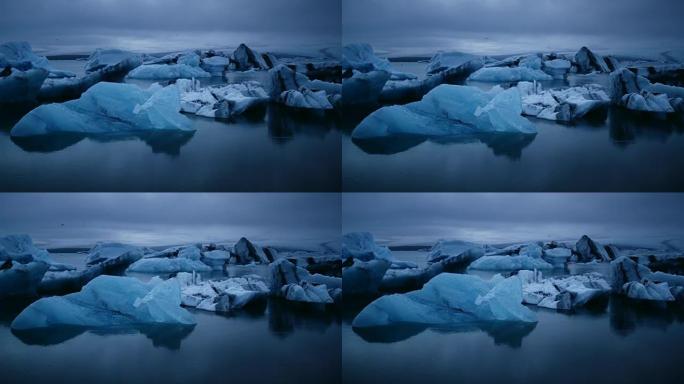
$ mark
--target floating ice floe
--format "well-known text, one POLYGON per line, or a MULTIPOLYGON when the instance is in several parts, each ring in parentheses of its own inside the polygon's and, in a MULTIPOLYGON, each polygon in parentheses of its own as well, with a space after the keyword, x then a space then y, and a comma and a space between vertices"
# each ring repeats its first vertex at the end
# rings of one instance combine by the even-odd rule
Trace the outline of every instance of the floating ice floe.
POLYGON ((200 275, 181 272, 176 277, 179 281, 181 285, 181 302, 185 306, 213 312, 231 312, 235 310, 241 309, 254 302, 264 299, 268 294, 269 290, 263 279, 255 275, 250 275, 219 280, 212 280, 202 281, 200 275))
POLYGON ((230 118, 247 113, 263 106, 269 101, 268 95, 259 82, 254 81, 201 88, 196 80, 179 79, 176 84, 180 89, 181 111, 183 112, 205 117, 216 118, 230 118))
POLYGON ((575 247, 579 256, 578 257, 578 262, 590 262, 596 260, 603 262, 610 262, 611 258, 606 249, 606 247, 596 242, 590 238, 586 235, 583 235, 577 242, 575 247))
POLYGON ((326 304, 330 304, 334 302, 333 297, 339 297, 341 294, 341 288, 342 284, 341 279, 327 276, 317 275, 310 275, 306 269, 297 266, 285 259, 278 259, 269 265, 269 270, 271 278, 270 287, 270 292, 274 295, 289 301, 308 303, 326 304))
POLYGON ((176 278, 167 280, 153 279, 148 284, 131 277, 99 276, 84 286, 80 292, 62 296, 43 298, 31 304, 18 315, 11 324, 12 330, 26 330, 65 326, 100 328, 127 326, 160 325, 194 325, 195 321, 192 315, 181 307, 181 288, 176 278))
POLYGON ((352 44, 344 46, 342 50, 342 68, 347 69, 356 70, 361 72, 382 71, 386 72, 392 80, 398 80, 417 79, 416 75, 401 72, 394 70, 389 60, 376 56, 372 47, 368 44, 359 43, 361 44, 352 44))
POLYGON ((193 260, 180 257, 175 258, 147 258, 141 259, 133 263, 127 268, 126 272, 153 273, 163 273, 186 272, 208 272, 212 270, 212 268, 205 264, 197 260, 193 260))
POLYGON ((232 257, 231 252, 224 250, 214 250, 210 251, 204 252, 203 251, 201 260, 204 264, 209 265, 212 269, 217 270, 222 270, 230 261, 232 257))
POLYGON ((615 71, 610 74, 610 96, 612 101, 617 104, 628 109, 642 112, 665 113, 681 112, 684 111, 684 88, 656 83, 652 84, 647 78, 636 74, 626 68, 622 68, 615 71))
POLYGON ((362 72, 354 70, 351 77, 343 79, 342 86, 342 90, 343 102, 347 105, 372 104, 378 101, 385 85, 390 77, 389 73, 385 71, 378 71, 362 72))
POLYGON ((0 261, 0 299, 11 297, 23 297, 36 295, 39 284, 49 267, 47 263, 40 261, 31 261, 21 262, 16 260, 9 259, 0 261))
POLYGON ((440 240, 433 246, 427 256, 427 263, 435 263, 440 262, 447 266, 467 265, 468 264, 484 255, 484 248, 480 245, 472 243, 460 241, 450 241, 440 240))
POLYGON ((110 71, 114 68, 120 75, 124 75, 133 69, 141 65, 142 65, 143 59, 142 55, 127 51, 115 49, 96 49, 89 57, 85 65, 85 69, 86 73, 92 73, 106 69, 110 71))
POLYGON ((518 270, 551 269, 554 266, 541 259, 532 257, 525 255, 520 255, 518 256, 484 256, 476 260, 470 264, 469 269, 480 270, 490 270, 495 271, 502 270, 509 271, 518 270))
POLYGON ((597 110, 605 110, 610 103, 610 99, 601 86, 592 84, 584 86, 573 87, 562 89, 541 90, 541 84, 526 82, 520 82, 517 86, 520 91, 522 98, 522 110, 524 115, 531 116, 548 120, 568 122, 581 118, 597 110))
POLYGON ((596 300, 606 298, 610 292, 611 288, 607 281, 598 273, 592 273, 562 277, 555 277, 543 278, 541 272, 526 270, 522 270, 518 272, 518 277, 522 280, 523 298, 523 303, 546 308, 560 310, 570 310, 587 304, 596 300))
POLYGON ((174 84, 166 87, 153 86, 148 89, 143 89, 135 85, 103 82, 95 85, 86 91, 79 99, 61 103, 42 105, 25 115, 11 130, 11 135, 17 137, 34 136, 58 133, 101 134, 127 132, 137 132, 155 130, 193 131, 187 118, 180 113, 180 99, 178 90, 174 84))
POLYGON ((548 262, 555 267, 562 267, 569 261, 572 256, 572 250, 568 248, 560 247, 545 249, 543 253, 543 258, 548 262))
POLYGON ((239 264, 247 264, 252 263, 267 264, 273 261, 273 256, 262 247, 253 243, 244 237, 243 237, 234 245, 233 252, 236 257, 236 262, 239 264))
POLYGON ((682 283, 684 283, 684 277, 661 272, 653 273, 648 267, 639 264, 624 255, 611 262, 612 287, 614 292, 621 294, 633 299, 652 301, 674 301, 677 297, 681 298, 683 293, 682 283))
POLYGON ((41 87, 48 76, 48 71, 41 68, 32 68, 23 70, 7 67, 0 73, 0 103, 15 103, 35 101, 38 97, 41 87))
POLYGON ((611 68, 611 63, 602 56, 595 53, 586 47, 582 47, 574 56, 574 61, 577 67, 578 73, 588 73, 592 72, 609 73, 616 68, 611 68))
POLYGON ((442 73, 451 78, 460 74, 461 79, 463 79, 472 73, 481 68, 484 64, 482 57, 460 52, 447 52, 441 51, 432 56, 426 68, 426 73, 429 75, 434 75, 442 73), (465 74, 468 70, 470 73, 465 74))
POLYGON ((113 270, 121 268, 124 268, 143 257, 143 251, 140 247, 117 243, 97 243, 90 251, 86 259, 86 266, 92 266, 97 265, 101 266, 107 270, 113 270))
POLYGON ((538 69, 534 69, 527 67, 486 67, 478 70, 469 76, 467 80, 485 82, 502 82, 539 81, 553 80, 552 76, 538 69))
POLYGON ((222 75, 230 66, 231 62, 230 58, 222 56, 210 56, 212 57, 203 58, 201 61, 201 67, 206 71, 214 75, 222 75))
POLYGON ((232 56, 235 64, 235 69, 242 71, 253 69, 261 69, 266 70, 270 68, 260 53, 248 47, 244 44, 240 44, 236 50, 234 51, 232 56))
POLYGON ((542 67, 543 71, 550 75, 555 79, 564 79, 567 74, 570 70, 572 66, 571 62, 569 60, 561 59, 544 60, 542 67))
POLYGON ((380 108, 365 118, 352 133, 354 139, 370 139, 394 136, 419 136, 426 137, 449 136, 459 136, 488 133, 512 133, 533 134, 537 131, 532 123, 521 115, 522 105, 519 91, 515 87, 505 90, 498 87, 486 92, 470 86, 441 85, 428 93, 420 101, 401 106, 392 106, 380 108))
POLYGON ((371 303, 360 312, 353 321, 352 325, 358 328, 384 326, 398 324, 450 325, 495 322, 536 322, 536 315, 522 304, 523 298, 522 285, 520 279, 514 276, 506 279, 498 275, 487 281, 473 275, 442 273, 431 280, 420 290, 402 294, 395 294, 381 297, 371 303))
POLYGON ((182 78, 187 79, 209 77, 211 77, 211 74, 198 67, 194 67, 186 64, 173 64, 169 65, 155 64, 149 64, 138 67, 130 72, 126 77, 133 79, 160 80, 178 79, 182 78))
POLYGON ((364 261, 368 261, 376 259, 393 260, 393 257, 388 247, 377 245, 372 234, 367 232, 352 232, 343 235, 342 239, 341 256, 343 259, 350 258, 358 259, 364 261))
POLYGON ((302 109, 327 110, 332 108, 339 101, 341 97, 339 93, 342 89, 338 84, 321 81, 312 81, 306 76, 294 70, 283 64, 280 64, 269 71, 271 86, 270 94, 272 100, 279 103, 290 107, 302 109))

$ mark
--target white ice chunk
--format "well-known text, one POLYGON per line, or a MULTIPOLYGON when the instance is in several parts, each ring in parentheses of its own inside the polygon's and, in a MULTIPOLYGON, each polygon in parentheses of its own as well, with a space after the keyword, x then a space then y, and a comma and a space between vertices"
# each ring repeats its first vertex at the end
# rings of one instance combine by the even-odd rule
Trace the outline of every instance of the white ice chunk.
POLYGON ((152 273, 163 273, 186 272, 208 272, 212 270, 209 266, 197 260, 193 260, 179 257, 177 258, 147 258, 136 261, 127 268, 127 272, 152 273))
POLYGON ((198 67, 182 64, 173 64, 169 65, 161 64, 149 64, 140 66, 128 73, 127 77, 134 79, 162 80, 169 79, 178 79, 183 78, 187 79, 207 77, 211 77, 211 74, 198 67))
POLYGON ((635 299, 653 301, 674 301, 675 299, 670 290, 668 283, 664 282, 660 283, 655 283, 651 281, 646 281, 642 283, 637 281, 633 281, 631 282, 625 283, 622 289, 628 297, 635 299))
POLYGON ((387 247, 377 245, 372 234, 367 232, 353 232, 343 235, 342 240, 341 255, 342 259, 352 258, 364 261, 369 261, 375 259, 379 259, 392 261, 393 257, 391 251, 387 247))

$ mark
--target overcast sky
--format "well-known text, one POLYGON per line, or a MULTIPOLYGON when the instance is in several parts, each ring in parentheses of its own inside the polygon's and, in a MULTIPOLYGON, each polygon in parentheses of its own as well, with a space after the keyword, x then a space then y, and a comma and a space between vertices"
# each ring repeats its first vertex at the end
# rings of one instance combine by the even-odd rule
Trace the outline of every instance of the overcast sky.
POLYGON ((429 194, 345 194, 342 199, 343 231, 371 231, 379 239, 397 244, 433 242, 441 238, 456 239, 486 243, 500 243, 533 240, 575 240, 585 234, 595 238, 601 238, 630 243, 653 239, 684 238, 684 194, 633 194, 611 193, 595 194, 525 193, 521 194, 481 193, 429 194))
POLYGON ((117 241, 141 245, 170 245, 205 241, 233 241, 245 236, 252 240, 284 244, 302 243, 311 244, 338 239, 340 230, 339 206, 339 194, 261 194, 257 193, 243 194, 153 194, 106 194, 73 194, 0 194, 0 234, 28 233, 39 243, 49 246, 77 246, 90 245, 97 241, 117 241))
POLYGON ((343 41, 348 42, 369 42, 382 50, 400 54, 414 54, 430 52, 436 48, 470 51, 477 53, 514 53, 518 51, 552 49, 557 50, 576 49, 587 43, 598 50, 613 50, 639 49, 648 46, 669 47, 673 45, 681 48, 681 41, 684 36, 684 23, 680 23, 684 10, 684 1, 678 0, 420 0, 343 0, 343 41))
POLYGON ((304 49, 323 46, 339 45, 340 27, 340 0, 58 0, 1 0, 0 5, 0 40, 27 40, 39 49, 51 52, 68 53, 80 52, 98 47, 112 47, 151 52, 197 48, 233 47, 243 42, 258 48, 273 50, 304 49))

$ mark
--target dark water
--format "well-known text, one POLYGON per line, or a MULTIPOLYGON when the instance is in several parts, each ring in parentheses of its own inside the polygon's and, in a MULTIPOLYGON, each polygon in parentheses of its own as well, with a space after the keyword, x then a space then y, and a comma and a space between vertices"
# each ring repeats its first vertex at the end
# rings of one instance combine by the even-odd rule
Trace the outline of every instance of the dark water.
MULTIPOLYGON (((195 133, 121 135, 99 136, 63 135, 34 139, 14 140, 9 135, 11 128, 28 110, 2 107, 0 115, 0 190, 9 191, 223 191, 339 191, 341 184, 340 135, 336 116, 328 114, 294 112, 275 105, 270 105, 261 113, 227 122, 192 116, 195 133)), ((231 75, 227 81, 259 80, 264 82, 265 72, 249 72, 231 75)), ((69 71, 83 66, 83 62, 74 61, 58 65, 69 71)), ((221 77, 202 80, 206 83, 222 82, 221 77)), ((134 81, 145 87, 152 82, 134 81)))
MULTIPOLYGON (((684 307, 681 303, 668 305, 639 303, 618 297, 612 297, 605 302, 571 313, 564 313, 533 307, 539 318, 536 325, 505 324, 501 325, 479 324, 457 327, 395 326, 355 331, 351 326, 352 320, 368 301, 345 300, 342 333, 342 357, 343 383, 375 383, 380 376, 384 382, 421 383, 492 383, 496 382, 519 383, 571 383, 584 382, 621 383, 661 383, 672 382, 684 373, 680 358, 684 353, 684 307)), ((543 275, 553 275, 598 272, 606 276, 607 270, 605 264, 573 264, 566 270, 545 271, 543 275)), ((426 251, 393 251, 393 255, 400 260, 419 262, 425 258, 426 251)), ((488 279, 497 272, 485 271, 468 272, 488 279)))
POLYGON ((381 332, 356 333, 350 326, 351 321, 360 308, 345 314, 345 323, 342 328, 342 357, 343 383, 370 383, 382 378, 382 382, 423 383, 493 383, 497 382, 518 383, 567 383, 590 382, 613 383, 675 383, 684 373, 680 358, 684 353, 684 311, 682 307, 637 306, 615 298, 606 308, 572 314, 564 314, 546 310, 536 310, 539 322, 534 326, 504 326, 496 328, 446 329, 432 329, 399 327, 381 332))
MULTIPOLYGON (((530 119, 538 129, 537 135, 486 135, 466 139, 390 139, 371 142, 354 142, 349 134, 367 113, 362 112, 345 115, 342 149, 343 191, 615 191, 684 191, 684 180, 679 176, 684 165, 684 122, 676 118, 658 118, 611 108, 605 121, 586 119, 570 125, 537 119, 530 119)), ((420 73, 425 64, 414 63, 398 67, 407 72, 420 73)), ((578 77, 569 80, 573 84, 592 82, 604 83, 606 79, 578 77)), ((492 85, 471 84, 484 87, 492 85)))
MULTIPOLYGON (((305 383, 340 382, 341 340, 341 318, 339 310, 298 306, 275 299, 259 304, 229 316, 191 309, 197 321, 196 327, 147 327, 136 329, 87 330, 70 328, 52 329, 48 332, 13 333, 9 327, 13 319, 30 302, 0 301, 0 366, 4 383, 27 382, 78 382, 185 383, 192 382, 279 383, 301 382, 305 383)), ((264 266, 234 268, 227 272, 229 276, 238 276, 251 273, 268 275, 264 266)), ((82 254, 51 254, 55 260, 80 266, 86 256, 82 254)), ((142 280, 146 280, 154 275, 130 274, 142 280)), ((211 275, 203 274, 204 278, 219 277, 218 273, 211 275)))

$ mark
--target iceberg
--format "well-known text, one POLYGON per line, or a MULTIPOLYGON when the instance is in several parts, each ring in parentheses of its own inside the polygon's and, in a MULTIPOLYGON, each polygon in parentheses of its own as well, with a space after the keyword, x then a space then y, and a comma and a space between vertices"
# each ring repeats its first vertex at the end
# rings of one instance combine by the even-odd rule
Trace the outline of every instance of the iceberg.
POLYGON ((543 61, 543 71, 549 74, 555 79, 564 79, 567 74, 570 70, 572 65, 570 61, 563 59, 554 59, 550 60, 543 61))
POLYGON ((109 276, 99 276, 84 286, 80 292, 66 295, 43 298, 31 304, 18 315, 11 324, 12 330, 26 330, 65 326, 96 328, 104 328, 124 326, 159 325, 194 325, 195 321, 192 315, 181 307, 181 288, 176 278, 163 281, 154 279, 148 283, 144 283, 134 278, 109 276))
POLYGON ((377 103, 385 85, 390 77, 389 73, 385 71, 373 71, 365 73, 354 71, 351 77, 343 79, 342 86, 342 91, 343 101, 345 105, 351 105, 370 104, 377 103))
POLYGON ((517 256, 484 256, 476 260, 470 264, 469 269, 480 270, 507 270, 523 270, 546 269, 553 269, 553 266, 542 259, 530 257, 525 255, 521 255, 517 256))
POLYGON ((593 112, 606 109, 610 102, 609 97, 602 87, 594 84, 563 89, 555 89, 542 91, 540 85, 535 87, 532 83, 526 82, 519 82, 518 87, 522 95, 522 110, 524 115, 555 121, 570 122, 588 115, 593 112))
POLYGON ((254 81, 218 86, 212 86, 204 88, 200 88, 196 80, 179 79, 176 84, 180 88, 181 111, 185 113, 189 113, 201 116, 213 118, 230 118, 256 110, 264 106, 268 101, 268 95, 259 82, 254 81))
POLYGON ((290 90, 283 92, 280 96, 281 103, 289 107, 305 109, 328 110, 333 109, 333 106, 328 99, 326 91, 312 91, 305 88, 300 90, 290 90))
POLYGON ((644 92, 640 93, 632 93, 624 95, 621 99, 620 104, 624 106, 625 108, 636 111, 663 113, 672 113, 676 111, 670 103, 670 100, 666 94, 653 94, 649 92, 644 92))
POLYGON ((91 54, 86 63, 85 68, 86 73, 92 73, 98 71, 105 70, 110 73, 115 72, 120 76, 126 75, 130 71, 139 66, 142 65, 143 59, 141 55, 126 51, 115 49, 97 49, 91 54))
POLYGON ((49 71, 52 69, 47 58, 34 53, 31 46, 28 42, 7 42, 9 43, 0 44, 0 61, 3 67, 24 67, 41 68, 49 71))
POLYGON ((351 258, 363 261, 369 261, 377 259, 392 261, 393 257, 389 248, 377 245, 372 234, 367 232, 351 232, 343 235, 342 239, 341 254, 341 258, 344 259, 351 258))
POLYGON ((12 259, 8 259, 0 262, 0 299, 11 297, 20 297, 35 296, 40 282, 49 268, 48 264, 42 261, 31 261, 23 263, 12 259))
POLYGON ((232 56, 235 63, 235 68, 240 71, 243 71, 253 69, 261 70, 262 69, 269 69, 268 64, 264 60, 261 54, 255 51, 248 47, 244 44, 240 44, 236 50, 234 51, 232 56))
POLYGON ((665 282, 657 283, 650 281, 641 282, 635 281, 630 281, 632 282, 625 283, 621 290, 630 298, 639 300, 656 301, 674 301, 675 299, 670 290, 669 284, 665 282))
POLYGON ((182 78, 187 79, 211 77, 211 74, 198 67, 192 66, 185 64, 173 64, 169 65, 161 64, 148 64, 137 67, 128 73, 127 77, 133 79, 160 80, 180 79, 182 78))
POLYGON ((538 69, 532 69, 528 67, 484 67, 471 74, 467 79, 471 81, 490 82, 508 82, 531 81, 542 81, 553 80, 552 76, 538 69))
POLYGON ((315 285, 305 281, 300 284, 290 284, 286 285, 281 288, 281 296, 289 301, 307 303, 330 304, 334 302, 327 289, 326 285, 315 285))
POLYGON ((653 84, 645 77, 634 73, 625 67, 615 71, 610 74, 610 95, 611 99, 614 103, 630 110, 645 112, 662 113, 682 112, 682 98, 684 95, 684 88, 680 87, 665 85, 659 83, 653 84))
POLYGON ((460 52, 446 52, 442 51, 436 53, 430 60, 426 68, 426 73, 429 75, 433 75, 444 72, 449 72, 448 77, 452 78, 458 73, 460 74, 461 80, 465 78, 473 72, 481 68, 484 64, 482 57, 472 55, 460 52), (469 71, 471 73, 465 73, 469 71))
POLYGON ((394 136, 420 136, 425 137, 473 135, 487 133, 511 133, 532 134, 536 133, 536 127, 522 115, 522 105, 519 91, 515 87, 504 90, 498 87, 486 92, 470 86, 441 85, 425 95, 421 101, 401 106, 384 107, 372 113, 361 122, 352 133, 354 139, 370 139, 394 136))
POLYGON ((459 241, 450 241, 440 240, 433 246, 427 256, 427 262, 432 263, 441 262, 447 267, 453 267, 461 265, 466 265, 479 258, 484 256, 484 248, 477 244, 459 241))
POLYGON ((388 59, 377 57, 369 44, 361 43, 357 44, 351 44, 347 45, 342 48, 342 68, 346 70, 350 69, 362 72, 383 71, 388 73, 389 77, 393 80, 398 80, 417 79, 416 75, 401 72, 394 70, 388 59))
POLYGON ((196 308, 202 310, 214 312, 231 312, 245 307, 252 303, 265 299, 269 291, 264 281, 260 277, 253 275, 249 275, 221 280, 216 280, 202 281, 200 275, 181 272, 176 276, 181 285, 181 301, 184 306, 196 308))
POLYGON ((572 250, 567 248, 557 247, 558 248, 545 249, 543 253, 543 259, 550 263, 555 267, 561 267, 565 265, 572 255, 572 250))
POLYGON ((375 259, 368 261, 363 261, 360 259, 352 259, 352 264, 348 266, 343 266, 342 274, 343 286, 343 290, 345 294, 354 295, 369 295, 377 293, 386 272, 392 264, 386 259, 375 259))
POLYGON ((180 113, 180 100, 178 91, 175 85, 164 87, 151 87, 145 91, 136 85, 102 82, 88 89, 79 99, 59 104, 42 105, 25 115, 13 128, 10 133, 14 137, 24 137, 66 132, 84 134, 100 134, 157 130, 193 131, 189 120, 180 113))
POLYGON ((48 71, 42 68, 33 68, 25 70, 20 70, 16 68, 12 68, 6 67, 0 74, 0 103, 13 103, 30 102, 35 101, 38 97, 41 87, 48 76, 48 71))
POLYGON ((299 284, 309 278, 310 276, 309 272, 304 268, 297 266, 288 260, 283 258, 273 261, 269 266, 270 282, 270 291, 275 294, 278 294, 283 286, 294 284, 299 284))
POLYGON ((222 75, 229 67, 231 63, 230 59, 226 57, 220 56, 211 56, 201 60, 201 67, 206 71, 214 75, 222 75))
POLYGON ((518 272, 518 276, 521 280, 523 285, 523 303, 551 309, 562 310, 571 310, 588 304, 597 300, 602 300, 606 298, 610 292, 611 287, 601 275, 597 273, 589 273, 581 275, 576 275, 564 277, 552 277, 544 279, 541 272, 526 270, 522 270, 518 272))
POLYGON ((50 258, 48 251, 35 246, 30 236, 23 234, 19 235, 9 235, 0 237, 0 261, 12 260, 24 263, 32 261, 41 261, 47 264, 53 264, 50 258))
POLYGON ((209 265, 212 269, 217 270, 222 270, 231 260, 232 256, 230 252, 222 250, 215 250, 211 251, 203 252, 201 260, 204 264, 209 265))
POLYGON ((622 256, 610 262, 612 286, 613 290, 618 293, 623 293, 624 288, 627 283, 634 282, 640 282, 645 279, 650 277, 651 271, 648 267, 638 264, 626 256, 622 256))
POLYGON ((522 285, 520 279, 514 276, 506 279, 498 275, 487 281, 473 275, 442 273, 431 280, 420 290, 402 294, 395 294, 381 297, 371 303, 360 312, 353 321, 353 327, 358 328, 385 326, 396 324, 449 325, 496 322, 520 322, 533 323, 537 321, 534 313, 523 305, 522 285))
POLYGON ((277 99, 284 92, 290 90, 298 90, 309 85, 309 78, 306 76, 293 70, 284 64, 280 64, 269 71, 269 77, 271 82, 270 95, 273 99, 277 99))
POLYGON ((149 273, 165 273, 188 272, 208 272, 212 270, 209 266, 197 260, 193 260, 185 258, 179 257, 177 258, 146 258, 138 260, 129 266, 126 271, 128 272, 149 273))
POLYGON ((233 252, 236 256, 236 260, 238 264, 260 263, 267 264, 273 261, 269 254, 265 253, 263 248, 253 243, 244 237, 242 237, 234 246, 233 252))
POLYGON ((43 277, 38 287, 38 292, 42 294, 59 294, 67 292, 76 292, 89 282, 98 276, 102 275, 106 269, 101 265, 97 264, 78 270, 48 271, 43 277))
POLYGON ((580 262, 590 262, 596 260, 603 262, 610 262, 611 260, 609 255, 604 246, 594 241, 586 235, 583 235, 577 243, 575 247, 579 255, 578 260, 580 262))
POLYGON ((99 265, 108 271, 126 267, 130 264, 142 258, 143 256, 143 251, 141 248, 129 245, 117 243, 97 243, 90 251, 86 259, 86 265, 89 266, 99 265))
POLYGON ((586 47, 582 47, 575 55, 574 60, 577 67, 578 73, 586 73, 595 72, 606 73, 610 73, 612 69, 610 68, 608 63, 604 57, 593 52, 586 47))

